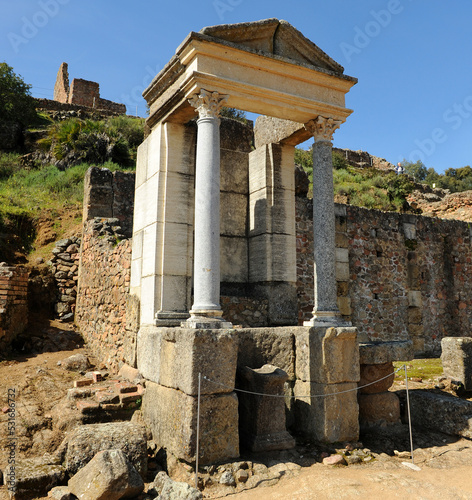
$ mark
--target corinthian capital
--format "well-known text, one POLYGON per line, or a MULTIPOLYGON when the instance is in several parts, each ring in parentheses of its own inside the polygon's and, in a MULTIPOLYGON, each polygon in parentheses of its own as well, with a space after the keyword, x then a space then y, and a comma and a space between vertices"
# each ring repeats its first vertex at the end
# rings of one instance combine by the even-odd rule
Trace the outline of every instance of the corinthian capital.
POLYGON ((315 141, 331 141, 334 133, 336 129, 338 129, 342 122, 339 120, 335 120, 331 118, 327 118, 319 115, 316 119, 311 120, 304 125, 307 131, 314 137, 315 141))
POLYGON ((222 95, 217 92, 210 92, 206 90, 201 89, 199 93, 194 95, 193 97, 189 99, 190 104, 194 107, 199 114, 199 118, 217 118, 221 109, 226 101, 228 97, 227 95, 222 95))

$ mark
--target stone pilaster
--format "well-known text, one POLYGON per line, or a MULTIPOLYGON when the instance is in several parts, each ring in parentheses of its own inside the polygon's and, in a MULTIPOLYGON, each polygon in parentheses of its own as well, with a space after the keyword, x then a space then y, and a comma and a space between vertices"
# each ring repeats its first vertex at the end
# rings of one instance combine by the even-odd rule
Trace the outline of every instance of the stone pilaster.
POLYGON ((232 327, 231 323, 223 322, 220 301, 220 128, 219 111, 226 101, 227 96, 201 89, 199 93, 193 96, 189 103, 199 112, 197 139, 196 167, 195 172, 195 212, 194 235, 194 302, 190 312, 191 316, 184 325, 191 328, 223 328, 232 327))
POLYGON ((341 326, 347 324, 343 320, 337 305, 336 271, 335 232, 335 219, 333 189, 332 142, 332 135, 340 125, 339 121, 319 116, 305 124, 305 128, 312 134, 315 140, 313 147, 313 220, 314 242, 314 302, 313 317, 304 324, 308 326, 341 326))

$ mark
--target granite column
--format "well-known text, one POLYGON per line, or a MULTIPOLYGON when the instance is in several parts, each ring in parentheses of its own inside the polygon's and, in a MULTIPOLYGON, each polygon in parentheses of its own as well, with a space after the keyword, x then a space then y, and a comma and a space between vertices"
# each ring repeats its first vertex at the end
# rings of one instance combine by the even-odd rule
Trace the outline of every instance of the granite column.
POLYGON ((319 116, 305 124, 305 128, 312 134, 315 140, 313 147, 313 206, 314 272, 314 302, 313 317, 304 323, 307 326, 345 326, 346 322, 342 318, 337 304, 335 234, 334 192, 333 187, 332 144, 332 135, 342 122, 319 116))

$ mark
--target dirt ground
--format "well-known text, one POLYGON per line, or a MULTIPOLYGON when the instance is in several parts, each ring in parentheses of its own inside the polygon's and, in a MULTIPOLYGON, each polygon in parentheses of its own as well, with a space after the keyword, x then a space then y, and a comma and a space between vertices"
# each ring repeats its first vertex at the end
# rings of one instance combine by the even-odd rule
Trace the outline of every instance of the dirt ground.
MULTIPOLYGON (((408 427, 404 425, 384 430, 381 434, 366 433, 361 436, 362 446, 369 449, 375 458, 369 462, 344 466, 326 466, 321 463, 320 450, 313 446, 301 445, 290 455, 280 455, 267 464, 267 457, 260 457, 273 473, 260 481, 251 489, 237 493, 229 487, 204 491, 205 498, 227 498, 238 500, 294 500, 359 498, 381 500, 408 498, 434 500, 472 499, 472 441, 415 429, 413 437, 415 447, 414 462, 421 470, 413 470, 402 463, 412 463, 408 457, 409 443, 408 427)), ((64 437, 61 433, 54 434, 50 427, 55 405, 63 398, 75 379, 83 377, 78 373, 67 371, 57 363, 74 354, 80 352, 90 355, 72 325, 54 321, 39 325, 16 344, 18 351, 10 358, 0 362, 0 470, 4 470, 7 460, 6 450, 8 390, 14 388, 16 392, 18 451, 18 458, 38 456, 55 450, 64 437)), ((9 498, 3 485, 0 489, 0 500, 9 498)), ((398 382, 397 389, 404 387, 398 382)))

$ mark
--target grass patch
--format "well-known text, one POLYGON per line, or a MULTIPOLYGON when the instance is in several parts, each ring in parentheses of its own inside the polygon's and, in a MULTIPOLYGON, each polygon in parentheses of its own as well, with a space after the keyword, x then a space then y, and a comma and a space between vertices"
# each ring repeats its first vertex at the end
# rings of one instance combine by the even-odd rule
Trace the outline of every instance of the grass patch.
MULTIPOLYGON (((430 359, 417 359, 410 361, 402 362, 404 361, 397 361, 393 363, 395 370, 405 365, 407 366, 407 370, 408 378, 420 378, 424 380, 435 380, 443 374, 443 368, 440 358, 432 358, 430 359)), ((395 380, 400 381, 405 381, 405 373, 403 368, 395 374, 395 380)))

